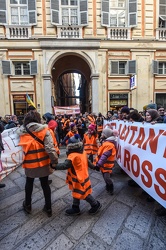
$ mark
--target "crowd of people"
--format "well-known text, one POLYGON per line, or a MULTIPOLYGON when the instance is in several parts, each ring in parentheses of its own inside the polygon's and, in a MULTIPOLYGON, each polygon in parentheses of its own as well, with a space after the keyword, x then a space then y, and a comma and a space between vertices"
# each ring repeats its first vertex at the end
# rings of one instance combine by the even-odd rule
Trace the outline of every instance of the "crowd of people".
MULTIPOLYGON (((21 122, 16 115, 1 117, 0 122, 0 152, 4 150, 1 135, 4 129, 19 127, 16 132, 20 138, 19 145, 23 147, 24 157, 22 166, 25 170, 26 179, 25 188, 25 198, 23 205, 24 211, 31 214, 32 206, 32 201, 33 183, 35 178, 39 177, 45 200, 43 211, 50 217, 52 216, 51 199, 51 193, 49 176, 55 170, 67 170, 66 182, 69 188, 72 192, 73 202, 72 207, 66 210, 66 215, 75 215, 80 214, 80 200, 86 200, 90 205, 89 214, 95 214, 101 209, 101 203, 93 197, 91 184, 88 171, 88 168, 101 172, 106 186, 106 191, 112 196, 114 192, 114 184, 111 178, 112 171, 116 157, 116 143, 118 135, 118 131, 112 129, 108 126, 104 127, 104 121, 122 120, 134 122, 139 122, 155 124, 156 123, 166 123, 166 113, 164 107, 151 104, 144 107, 144 111, 139 112, 138 110, 124 106, 120 110, 108 111, 106 115, 99 113, 96 115, 92 113, 88 113, 71 116, 63 115, 54 115, 48 112, 41 116, 34 107, 29 107, 29 111, 21 122), (62 163, 58 163, 58 159, 60 155, 60 150, 62 146, 66 148, 67 159, 62 163)), ((166 209, 162 207, 155 212, 160 216, 166 215, 166 209)), ((137 185, 133 180, 129 180, 128 184, 133 187, 137 185)), ((0 188, 5 187, 5 184, 0 184, 0 188)))

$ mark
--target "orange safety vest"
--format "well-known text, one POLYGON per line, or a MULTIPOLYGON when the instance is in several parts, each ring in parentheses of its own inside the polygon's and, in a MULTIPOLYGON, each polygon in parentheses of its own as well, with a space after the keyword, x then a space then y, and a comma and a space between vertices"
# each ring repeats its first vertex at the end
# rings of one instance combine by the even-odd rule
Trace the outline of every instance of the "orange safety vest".
POLYGON ((54 147, 56 151, 57 154, 60 155, 60 151, 58 145, 57 140, 54 133, 50 128, 49 130, 51 134, 53 139, 54 147))
POLYGON ((72 153, 68 155, 68 160, 69 158, 72 162, 73 167, 69 168, 67 174, 66 183, 68 183, 70 191, 71 190, 72 190, 72 194, 74 198, 81 199, 86 199, 87 196, 92 193, 92 189, 91 184, 89 177, 88 168, 88 161, 86 152, 85 151, 82 153, 72 153))
POLYGON ((97 125, 97 132, 102 132, 103 128, 103 125, 97 125))
POLYGON ((106 152, 111 149, 112 149, 112 153, 107 159, 103 166, 100 166, 100 169, 102 173, 107 172, 112 173, 112 168, 113 168, 116 155, 116 149, 114 144, 108 141, 106 141, 99 147, 98 151, 97 156, 94 161, 95 166, 98 162, 101 156, 106 152))
POLYGON ((90 139, 89 134, 85 133, 84 136, 84 149, 88 155, 90 154, 94 155, 97 154, 98 150, 97 139, 93 134, 90 139))
POLYGON ((90 116, 87 116, 87 117, 91 124, 95 124, 95 118, 90 116))
MULTIPOLYGON (((24 155, 24 160, 22 166, 24 168, 34 168, 47 166, 51 163, 50 162, 49 156, 45 150, 44 146, 40 143, 35 140, 31 135, 27 133, 28 134, 21 135, 19 145, 22 146, 23 151, 24 155)), ((41 131, 37 132, 33 132, 33 134, 37 136, 39 139, 43 141, 47 132, 48 128, 46 128, 41 131)))

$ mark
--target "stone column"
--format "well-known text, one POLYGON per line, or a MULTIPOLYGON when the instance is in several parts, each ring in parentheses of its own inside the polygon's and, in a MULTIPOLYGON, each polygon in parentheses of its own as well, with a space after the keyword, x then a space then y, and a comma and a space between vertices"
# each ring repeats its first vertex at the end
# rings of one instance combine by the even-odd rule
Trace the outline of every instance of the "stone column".
POLYGON ((99 80, 99 74, 93 74, 91 75, 92 89, 92 112, 98 114, 99 110, 99 88, 98 86, 99 82, 98 84, 99 80))
POLYGON ((48 112, 52 113, 51 98, 52 94, 52 90, 51 75, 49 74, 44 74, 43 76, 42 74, 43 80, 43 107, 44 113, 47 112, 48 112))

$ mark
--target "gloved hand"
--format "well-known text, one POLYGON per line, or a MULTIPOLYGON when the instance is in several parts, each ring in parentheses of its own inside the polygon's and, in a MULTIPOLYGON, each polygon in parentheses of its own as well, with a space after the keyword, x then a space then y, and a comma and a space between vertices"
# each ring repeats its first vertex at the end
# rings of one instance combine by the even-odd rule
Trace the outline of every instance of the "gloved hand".
POLYGON ((57 163, 50 163, 50 167, 55 170, 56 168, 57 163))
POLYGON ((98 165, 96 165, 95 168, 96 171, 100 171, 100 166, 98 165))

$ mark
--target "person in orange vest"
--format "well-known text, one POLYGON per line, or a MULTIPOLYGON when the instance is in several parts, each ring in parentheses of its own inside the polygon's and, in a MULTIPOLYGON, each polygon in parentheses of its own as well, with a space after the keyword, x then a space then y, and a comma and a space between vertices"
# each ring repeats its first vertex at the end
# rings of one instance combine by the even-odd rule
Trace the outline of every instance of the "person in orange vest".
POLYGON ((60 145, 67 145, 69 138, 75 135, 76 134, 78 134, 78 131, 75 123, 71 123, 70 126, 70 130, 66 135, 60 145))
POLYGON ((54 147, 54 140, 52 136, 52 132, 51 131, 46 124, 41 124, 41 115, 37 112, 29 111, 25 117, 23 125, 15 132, 20 135, 20 140, 19 145, 22 146, 24 157, 22 165, 25 171, 26 178, 25 191, 25 199, 23 203, 23 209, 29 214, 31 213, 31 209, 33 185, 35 178, 39 178, 45 199, 45 204, 43 210, 47 215, 48 217, 52 216, 51 201, 51 190, 48 181, 48 176, 53 173, 53 169, 49 166, 51 164, 55 167, 58 162, 58 156, 54 147))
POLYGON ((104 129, 103 130, 101 137, 102 141, 101 142, 101 146, 99 147, 96 159, 95 158, 94 163, 96 166, 96 170, 101 171, 105 182, 106 184, 106 190, 112 195, 113 195, 114 187, 113 182, 110 177, 110 175, 112 172, 112 168, 114 167, 114 163, 116 155, 116 143, 118 132, 117 130, 113 130, 108 127, 104 129))
POLYGON ((97 128, 98 138, 100 139, 103 128, 103 125, 104 119, 101 113, 99 113, 97 119, 96 117, 96 122, 97 128))
POLYGON ((57 170, 68 170, 67 172, 66 183, 67 183, 69 188, 72 192, 73 199, 73 203, 72 208, 67 209, 66 211, 66 215, 76 215, 80 214, 80 200, 86 200, 91 206, 90 211, 89 209, 89 214, 95 214, 100 210, 101 206, 100 202, 98 201, 91 195, 92 191, 91 183, 89 178, 88 167, 95 169, 95 166, 89 161, 88 160, 86 152, 83 149, 83 144, 80 139, 78 134, 75 135, 69 139, 67 147, 67 159, 62 163, 57 164, 54 169, 57 170))
POLYGON ((90 124, 88 127, 88 131, 84 134, 83 141, 84 149, 86 152, 90 161, 93 163, 93 159, 94 155, 96 155, 98 151, 98 138, 97 133, 95 127, 96 129, 96 125, 94 124, 90 124))
POLYGON ((87 115, 88 121, 89 119, 90 124, 95 124, 96 123, 95 119, 96 120, 94 115, 92 114, 94 113, 89 113, 91 114, 87 115))

